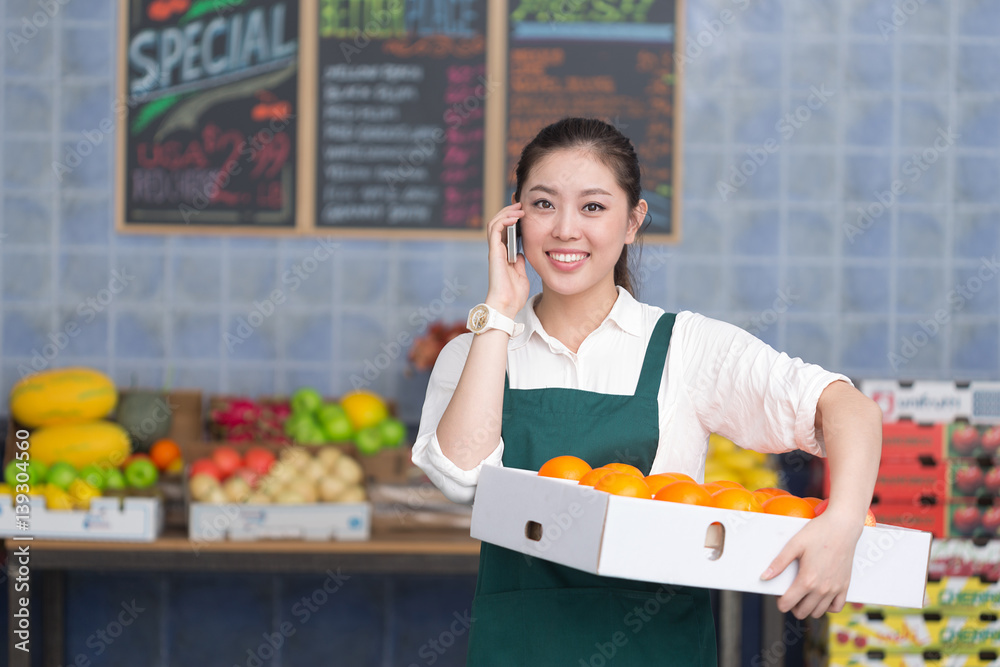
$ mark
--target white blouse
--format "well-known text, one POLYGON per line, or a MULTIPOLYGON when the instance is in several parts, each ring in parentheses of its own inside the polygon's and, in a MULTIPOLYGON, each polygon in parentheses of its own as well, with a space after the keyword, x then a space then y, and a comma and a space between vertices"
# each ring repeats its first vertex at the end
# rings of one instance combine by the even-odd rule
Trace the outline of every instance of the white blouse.
MULTIPOLYGON (((687 311, 677 313, 658 394, 659 416, 659 444, 650 473, 680 471, 702 480, 710 433, 715 432, 748 449, 776 454, 797 449, 825 457, 824 442, 814 426, 817 403, 822 392, 831 382, 850 379, 780 353, 739 327, 687 311)), ((649 339, 663 309, 636 301, 625 289, 618 287, 619 296, 606 319, 584 340, 576 354, 545 332, 534 311, 535 295, 514 319, 526 326, 522 333, 508 342, 507 370, 511 389, 569 388, 607 394, 632 395, 636 388, 649 339)), ((450 500, 471 504, 482 465, 502 465, 503 438, 492 452, 473 470, 464 471, 444 456, 436 436, 437 426, 450 401, 465 364, 474 334, 466 333, 450 341, 440 353, 430 377, 411 459, 450 500)))

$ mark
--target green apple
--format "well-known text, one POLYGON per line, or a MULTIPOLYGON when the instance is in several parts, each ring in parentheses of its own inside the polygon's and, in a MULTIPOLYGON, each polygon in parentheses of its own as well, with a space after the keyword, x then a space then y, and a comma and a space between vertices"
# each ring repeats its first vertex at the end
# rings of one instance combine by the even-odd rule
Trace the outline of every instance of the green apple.
POLYGON ((349 441, 353 434, 353 428, 347 414, 339 404, 333 403, 325 403, 316 410, 315 417, 329 442, 349 441))
POLYGON ((141 489, 151 487, 158 479, 158 471, 154 463, 148 459, 140 459, 138 458, 131 461, 125 469, 124 474, 125 479, 129 486, 141 489))
POLYGON ((49 470, 48 475, 48 483, 60 488, 66 490, 73 481, 78 478, 78 473, 74 466, 64 461, 60 461, 53 464, 49 470))
POLYGON ((30 464, 35 467, 38 477, 38 483, 41 484, 47 482, 49 471, 49 466, 46 464, 38 460, 31 460, 30 464))
POLYGON ((120 490, 126 488, 126 480, 124 474, 117 468, 107 470, 105 484, 105 490, 120 490))
POLYGON ((322 397, 318 391, 310 387, 303 387, 296 390, 292 395, 290 403, 293 412, 298 413, 310 414, 323 403, 322 397))
POLYGON ((383 446, 388 447, 397 447, 405 440, 407 433, 406 427, 403 422, 395 418, 390 417, 385 419, 378 424, 381 436, 383 446))
POLYGON ((88 464, 80 469, 79 473, 79 477, 99 490, 104 490, 106 483, 106 474, 105 470, 95 464, 88 464))
POLYGON ((18 484, 27 484, 31 487, 34 487, 41 483, 38 466, 34 461, 30 461, 26 462, 22 461, 13 460, 9 462, 4 471, 4 479, 9 486, 14 487, 18 484), (27 481, 18 481, 18 475, 27 474, 27 481))
POLYGON ((381 431, 378 425, 363 428, 357 431, 354 437, 355 444, 359 452, 363 455, 369 456, 377 453, 383 447, 381 431))

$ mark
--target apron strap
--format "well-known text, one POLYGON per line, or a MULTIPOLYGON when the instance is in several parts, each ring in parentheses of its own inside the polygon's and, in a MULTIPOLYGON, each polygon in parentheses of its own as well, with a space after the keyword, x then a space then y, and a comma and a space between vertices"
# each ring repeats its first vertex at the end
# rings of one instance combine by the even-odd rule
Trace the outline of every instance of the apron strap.
POLYGON ((665 360, 676 316, 672 313, 663 313, 657 321, 648 344, 642 368, 635 392, 636 396, 643 395, 655 397, 657 396, 662 379, 665 360))

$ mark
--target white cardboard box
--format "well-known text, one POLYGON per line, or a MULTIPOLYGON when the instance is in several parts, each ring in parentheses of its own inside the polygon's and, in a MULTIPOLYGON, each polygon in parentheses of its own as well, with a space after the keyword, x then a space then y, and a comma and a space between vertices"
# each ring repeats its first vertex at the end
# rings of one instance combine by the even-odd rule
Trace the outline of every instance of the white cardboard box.
POLYGON ((30 513, 27 517, 28 529, 23 531, 16 522, 25 515, 16 515, 10 495, 0 494, 0 537, 17 537, 28 536, 43 539, 152 542, 162 533, 164 520, 162 503, 159 498, 139 497, 102 497, 92 499, 88 510, 48 510, 42 496, 31 496, 30 513))
POLYGON ((225 504, 195 503, 190 504, 189 523, 189 536, 191 540, 202 541, 285 539, 326 540, 366 540, 370 538, 372 507, 370 502, 346 503, 318 503, 287 505, 225 504))
MULTIPOLYGON (((615 496, 574 482, 537 476, 536 472, 493 466, 483 466, 473 509, 471 536, 516 551, 600 575, 671 584, 779 595, 788 589, 797 571, 797 561, 771 581, 760 581, 760 576, 788 540, 809 521, 805 519, 615 496), (706 547, 706 541, 718 543, 721 532, 721 548, 706 547)), ((864 528, 855 552, 855 562, 847 598, 849 602, 920 608, 923 604, 932 535, 927 532, 881 525, 864 528)))

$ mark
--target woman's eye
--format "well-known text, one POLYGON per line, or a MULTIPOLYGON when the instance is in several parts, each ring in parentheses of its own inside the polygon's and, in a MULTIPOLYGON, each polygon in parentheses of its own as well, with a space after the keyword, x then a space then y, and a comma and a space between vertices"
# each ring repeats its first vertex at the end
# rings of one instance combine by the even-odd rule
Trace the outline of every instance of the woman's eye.
POLYGON ((534 206, 540 208, 553 208, 550 202, 546 200, 539 200, 534 202, 534 206))
POLYGON ((604 209, 605 207, 597 203, 592 202, 584 206, 584 210, 592 213, 597 212, 604 209))

